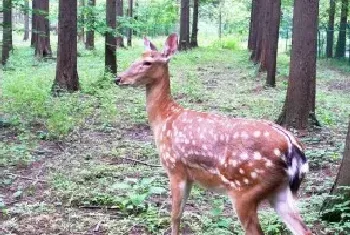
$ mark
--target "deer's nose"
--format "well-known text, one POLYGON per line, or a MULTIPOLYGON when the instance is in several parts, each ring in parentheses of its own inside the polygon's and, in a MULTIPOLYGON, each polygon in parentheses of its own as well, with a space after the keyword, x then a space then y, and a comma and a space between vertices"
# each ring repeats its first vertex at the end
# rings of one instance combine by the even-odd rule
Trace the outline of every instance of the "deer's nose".
POLYGON ((118 77, 115 79, 115 82, 118 86, 120 83, 121 79, 122 78, 118 77))

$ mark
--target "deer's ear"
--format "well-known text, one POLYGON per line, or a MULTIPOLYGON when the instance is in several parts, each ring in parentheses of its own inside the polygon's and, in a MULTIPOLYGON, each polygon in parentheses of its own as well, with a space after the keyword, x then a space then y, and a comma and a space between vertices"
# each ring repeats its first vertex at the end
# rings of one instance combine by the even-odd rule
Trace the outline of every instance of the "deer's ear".
POLYGON ((157 51, 157 49, 155 45, 146 37, 144 37, 144 41, 145 51, 157 51))
POLYGON ((176 33, 172 33, 166 40, 164 49, 163 53, 165 55, 163 56, 170 57, 178 50, 178 35, 176 33))

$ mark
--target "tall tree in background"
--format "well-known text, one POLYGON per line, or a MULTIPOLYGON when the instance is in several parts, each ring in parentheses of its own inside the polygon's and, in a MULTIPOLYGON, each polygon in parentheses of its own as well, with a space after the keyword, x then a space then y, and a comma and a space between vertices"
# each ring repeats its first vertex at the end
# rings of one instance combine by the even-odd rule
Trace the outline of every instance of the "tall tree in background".
POLYGON ((105 68, 114 74, 118 73, 117 72, 117 67, 116 50, 117 40, 115 35, 116 25, 116 1, 118 0, 107 0, 106 5, 106 22, 108 29, 105 34, 105 68))
POLYGON ((79 81, 77 67, 77 0, 59 0, 59 20, 58 43, 58 54, 56 70, 56 77, 53 84, 52 89, 53 94, 56 95, 61 91, 67 91, 71 92, 79 90, 79 81))
POLYGON ((279 35, 279 31, 281 15, 281 0, 267 0, 267 6, 271 9, 267 12, 271 12, 267 17, 269 18, 269 22, 268 26, 265 31, 266 31, 268 40, 266 44, 266 67, 267 71, 266 86, 275 86, 276 64, 276 60, 278 49, 279 35))
POLYGON ((261 47, 260 48, 260 56, 255 58, 255 62, 257 63, 261 62, 260 63, 259 71, 263 72, 267 70, 267 56, 268 44, 271 39, 269 36, 270 27, 272 19, 272 2, 268 0, 265 0, 261 2, 260 15, 260 28, 259 33, 260 33, 259 37, 261 37, 261 41, 257 48, 261 47))
POLYGON ((24 0, 24 35, 23 40, 25 41, 29 39, 29 34, 30 28, 29 30, 30 25, 30 21, 29 17, 30 7, 29 0, 24 0))
POLYGON ((279 124, 285 124, 288 126, 294 126, 297 130, 306 129, 308 125, 308 119, 311 114, 314 118, 315 106, 316 71, 316 68, 317 22, 319 9, 319 0, 295 0, 294 3, 293 30, 293 35, 290 68, 286 102, 278 121, 279 124))
POLYGON ((81 26, 79 28, 78 37, 78 41, 84 43, 85 31, 84 26, 85 28, 85 19, 84 14, 85 0, 79 0, 79 8, 80 12, 79 17, 80 24, 77 25, 81 26))
POLYGON ((251 15, 249 27, 248 45, 248 50, 254 50, 255 44, 255 38, 256 34, 255 33, 255 29, 257 21, 257 17, 255 17, 257 8, 256 7, 257 1, 259 0, 252 0, 251 7, 251 15))
POLYGON ((181 4, 180 23, 180 35, 179 50, 185 50, 189 49, 189 6, 189 0, 181 0, 181 4))
POLYGON ((262 44, 263 20, 264 14, 263 10, 264 2, 261 0, 255 0, 254 11, 254 19, 252 27, 253 32, 252 30, 253 37, 252 35, 253 42, 252 40, 253 46, 251 58, 254 63, 259 63, 261 55, 262 44))
POLYGON ((346 44, 346 36, 347 24, 348 10, 349 4, 349 0, 342 0, 341 5, 341 10, 340 27, 338 40, 336 46, 335 57, 337 58, 341 58, 345 56, 346 44))
POLYGON ((3 0, 3 31, 2 60, 2 65, 5 65, 9 57, 11 49, 13 48, 12 43, 12 0, 3 0))
POLYGON ((85 44, 85 48, 88 50, 93 50, 94 48, 94 27, 95 17, 94 8, 96 4, 96 0, 87 0, 87 4, 89 8, 88 11, 86 19, 87 23, 86 39, 85 44))
MULTIPOLYGON (((128 0, 128 7, 127 14, 130 20, 133 16, 133 0, 128 0)), ((130 46, 132 45, 132 29, 130 28, 128 29, 127 30, 127 45, 130 46)))
POLYGON ((326 54, 327 58, 332 58, 333 56, 334 35, 334 27, 335 15, 335 11, 336 7, 335 0, 329 0, 329 5, 330 3, 328 14, 328 22, 327 39, 327 43, 326 54))
POLYGON ((198 26, 199 8, 199 0, 193 0, 193 15, 192 28, 191 43, 191 47, 198 47, 198 26))
POLYGON ((36 15, 36 27, 37 33, 34 35, 37 37, 36 40, 35 49, 36 47, 35 54, 38 58, 49 57, 52 55, 50 41, 50 22, 48 16, 49 18, 49 0, 36 0, 36 6, 38 11, 36 15))
POLYGON ((32 25, 31 29, 32 27, 31 40, 31 46, 35 47, 37 37, 36 36, 37 31, 36 24, 37 7, 37 1, 39 0, 32 0, 32 25))
POLYGON ((124 16, 124 3, 123 5, 124 0, 117 0, 117 22, 118 34, 119 34, 117 38, 117 45, 120 47, 125 47, 124 42, 124 38, 122 34, 123 32, 121 28, 120 20, 121 19, 119 18, 124 16))

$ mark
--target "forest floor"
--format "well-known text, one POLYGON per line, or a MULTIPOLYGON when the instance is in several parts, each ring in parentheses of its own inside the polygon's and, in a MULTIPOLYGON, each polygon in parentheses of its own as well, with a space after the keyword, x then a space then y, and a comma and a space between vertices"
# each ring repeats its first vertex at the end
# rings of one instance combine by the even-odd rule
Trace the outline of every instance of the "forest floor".
MULTIPOLYGON (((151 132, 146 120, 144 88, 120 88, 111 83, 111 77, 103 73, 103 46, 99 44, 98 49, 92 52, 85 51, 80 44, 78 62, 81 92, 56 98, 50 96, 50 85, 55 75, 55 60, 39 62, 33 58, 33 52, 28 45, 18 46, 4 72, 4 78, 0 80, 2 91, 0 117, 0 233, 33 235, 46 234, 161 234, 169 233, 170 219, 170 195, 165 171, 160 167, 151 132)), ((264 88, 264 75, 257 74, 257 67, 249 63, 249 52, 224 50, 212 46, 176 54, 170 65, 173 96, 179 103, 188 108, 214 112, 234 117, 262 118, 272 120, 277 118, 282 107, 286 93, 288 69, 288 57, 282 53, 279 57, 277 84, 276 88, 264 88)), ((341 159, 350 111, 350 71, 344 63, 331 60, 319 60, 317 70, 317 83, 316 114, 323 127, 311 129, 304 133, 297 133, 307 147, 306 153, 310 161, 311 172, 302 187, 298 204, 304 218, 317 234, 339 234, 340 224, 332 224, 321 220, 319 210, 333 183, 341 159)), ((200 187, 195 187, 187 203, 182 222, 182 234, 243 234, 227 196, 204 191, 200 187)), ((265 207, 260 212, 261 223, 266 234, 289 234, 272 210, 265 207)), ((138 40, 133 48, 118 51, 119 70, 126 68, 143 51, 138 40)))

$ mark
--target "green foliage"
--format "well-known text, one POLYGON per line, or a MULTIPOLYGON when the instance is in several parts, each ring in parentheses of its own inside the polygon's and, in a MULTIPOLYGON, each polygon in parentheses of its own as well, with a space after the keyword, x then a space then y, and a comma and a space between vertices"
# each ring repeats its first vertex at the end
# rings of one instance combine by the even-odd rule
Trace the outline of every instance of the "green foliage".
POLYGON ((212 45, 214 47, 222 49, 232 50, 233 51, 242 49, 240 47, 241 42, 240 37, 231 36, 227 36, 220 39, 215 40, 212 45))

